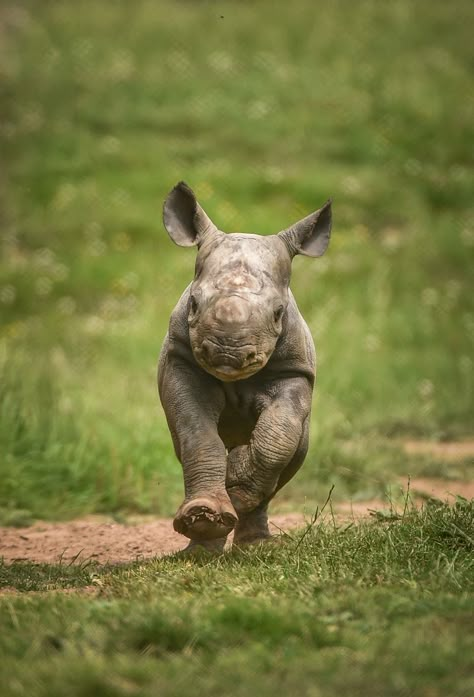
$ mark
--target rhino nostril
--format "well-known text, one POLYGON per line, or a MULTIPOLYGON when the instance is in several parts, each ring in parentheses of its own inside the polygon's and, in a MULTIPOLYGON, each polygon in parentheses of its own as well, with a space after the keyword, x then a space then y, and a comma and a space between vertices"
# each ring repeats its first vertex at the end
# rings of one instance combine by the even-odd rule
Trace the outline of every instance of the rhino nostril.
POLYGON ((250 363, 255 361, 256 357, 256 352, 254 351, 250 351, 247 355, 247 362, 249 362, 250 363))

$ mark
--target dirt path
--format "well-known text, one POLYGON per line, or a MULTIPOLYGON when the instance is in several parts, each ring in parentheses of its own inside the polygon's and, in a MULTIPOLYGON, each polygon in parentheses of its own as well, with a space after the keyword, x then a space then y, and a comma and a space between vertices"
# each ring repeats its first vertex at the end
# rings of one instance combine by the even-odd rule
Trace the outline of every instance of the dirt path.
MULTIPOLYGON (((82 519, 58 523, 36 522, 33 526, 22 528, 0 528, 0 555, 8 564, 21 559, 39 563, 79 563, 90 560, 102 563, 119 563, 165 555, 185 548, 187 539, 174 532, 171 519, 141 518, 129 524, 118 523, 109 518, 97 516, 92 516, 82 519)), ((457 493, 468 499, 474 498, 474 482, 448 481, 440 479, 419 478, 411 480, 411 492, 414 499, 420 502, 429 496, 453 502, 457 493)), ((339 521, 358 520, 370 516, 370 511, 389 508, 386 500, 374 499, 363 502, 344 502, 334 505, 334 511, 339 521)), ((308 521, 301 512, 271 516, 270 525, 272 532, 290 532, 305 525, 308 521)), ((400 480, 401 487, 406 487, 406 480, 400 480)))
POLYGON ((403 447, 406 453, 412 455, 431 455, 445 461, 450 462, 465 458, 474 458, 474 439, 455 442, 441 442, 413 440, 404 442, 403 447))
MULTIPOLYGON (((111 521, 98 516, 90 516, 86 518, 67 522, 54 523, 38 522, 28 528, 0 528, 0 554, 6 562, 25 560, 43 563, 78 563, 90 560, 102 563, 120 563, 170 554, 186 547, 188 540, 173 530, 172 519, 150 519, 132 524, 124 524, 111 521)), ((280 530, 288 531, 304 525, 304 518, 302 514, 289 514, 271 517, 271 529, 275 534, 280 530)))

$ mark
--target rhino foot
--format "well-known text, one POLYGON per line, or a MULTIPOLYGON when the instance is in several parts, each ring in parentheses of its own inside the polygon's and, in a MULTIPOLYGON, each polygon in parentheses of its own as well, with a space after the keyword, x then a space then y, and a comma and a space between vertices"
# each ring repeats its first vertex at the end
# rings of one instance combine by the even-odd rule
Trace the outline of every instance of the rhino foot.
POLYGON ((173 524, 174 530, 194 541, 200 542, 222 538, 232 531, 237 521, 237 515, 233 506, 227 496, 217 495, 204 495, 184 502, 178 510, 174 519, 173 524))
POLYGON ((233 548, 239 549, 243 549, 254 546, 269 545, 267 544, 276 545, 281 544, 282 540, 281 535, 271 535, 267 536, 257 536, 248 538, 244 538, 235 540, 233 544, 233 548))
POLYGON ((223 554, 227 538, 225 535, 225 537, 208 540, 190 540, 190 541, 186 548, 177 553, 180 556, 188 556, 198 558, 202 556, 205 557, 211 555, 216 555, 223 554))
POLYGON ((234 535, 233 546, 244 546, 257 544, 270 542, 275 540, 275 536, 273 536, 269 533, 261 533, 259 530, 254 532, 249 532, 245 534, 238 535, 234 535))
POLYGON ((233 543, 237 546, 266 542, 273 539, 269 530, 267 517, 266 504, 264 504, 249 513, 239 515, 239 520, 235 529, 233 543))

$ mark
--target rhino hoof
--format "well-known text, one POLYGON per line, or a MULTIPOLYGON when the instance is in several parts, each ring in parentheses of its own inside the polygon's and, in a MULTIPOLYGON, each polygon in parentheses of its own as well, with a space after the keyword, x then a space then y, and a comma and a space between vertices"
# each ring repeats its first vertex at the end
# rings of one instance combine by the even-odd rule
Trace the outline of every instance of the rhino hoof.
POLYGON ((224 553, 227 537, 208 540, 190 540, 186 548, 176 553, 177 556, 185 558, 189 557, 192 558, 207 558, 205 557, 220 555, 224 553))
POLYGON ((251 535, 235 536, 233 542, 233 547, 240 548, 244 548, 250 546, 260 545, 269 543, 274 544, 279 543, 281 540, 280 536, 268 534, 263 534, 258 533, 251 535))
POLYGON ((237 521, 237 516, 231 502, 222 502, 216 497, 207 496, 197 498, 183 503, 179 509, 174 519, 173 524, 175 531, 193 540, 201 541, 206 540, 211 540, 224 537, 232 531, 237 521))

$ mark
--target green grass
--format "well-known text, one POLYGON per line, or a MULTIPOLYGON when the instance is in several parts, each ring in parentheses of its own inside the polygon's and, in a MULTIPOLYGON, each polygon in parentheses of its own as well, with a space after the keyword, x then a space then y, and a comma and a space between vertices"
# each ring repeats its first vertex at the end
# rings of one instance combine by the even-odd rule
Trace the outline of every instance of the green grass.
POLYGON ((334 482, 336 496, 381 493, 395 476, 426 472, 434 464, 407 456, 389 439, 406 437, 454 438, 472 434, 473 301, 469 288, 473 246, 472 171, 467 153, 473 138, 470 62, 470 2, 459 2, 455 13, 443 2, 339 2, 323 8, 305 0, 274 13, 271 3, 184 3, 143 1, 134 3, 5 3, 2 145, 7 166, 3 184, 5 208, 0 285, 2 316, 0 356, 1 519, 72 516, 84 512, 124 510, 172 514, 181 497, 182 481, 155 389, 155 363, 171 309, 193 273, 194 252, 175 248, 161 226, 160 211, 165 193, 182 177, 194 187, 207 210, 223 229, 276 232, 333 196, 335 224, 331 247, 323 260, 296 259, 292 286, 319 348, 319 373, 310 452, 304 469, 275 502, 282 507, 314 506, 334 482))
POLYGON ((328 695, 341 694, 381 697, 387 695, 468 695, 474 686, 473 593, 474 507, 461 499, 453 509, 441 504, 428 505, 422 512, 408 510, 401 521, 334 528, 329 518, 282 540, 281 544, 234 551, 216 559, 204 554, 193 559, 173 557, 121 567, 69 566, 38 566, 22 563, 0 567, 0 585, 21 591, 4 595, 0 602, 3 695, 185 695, 192 693, 215 695, 275 694, 328 695))

